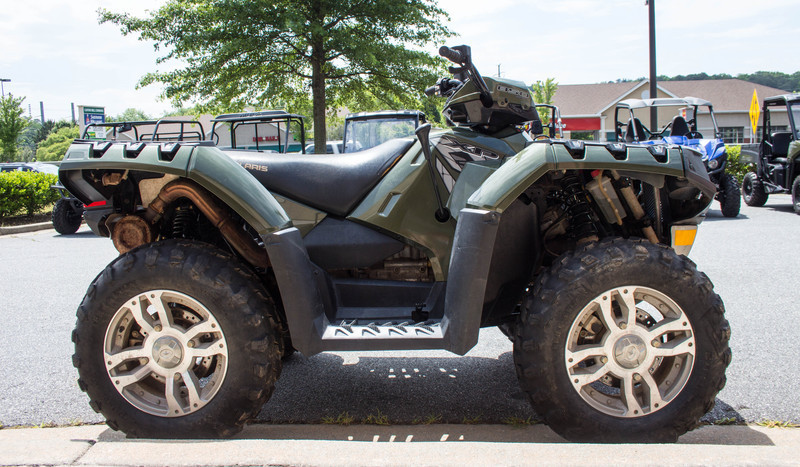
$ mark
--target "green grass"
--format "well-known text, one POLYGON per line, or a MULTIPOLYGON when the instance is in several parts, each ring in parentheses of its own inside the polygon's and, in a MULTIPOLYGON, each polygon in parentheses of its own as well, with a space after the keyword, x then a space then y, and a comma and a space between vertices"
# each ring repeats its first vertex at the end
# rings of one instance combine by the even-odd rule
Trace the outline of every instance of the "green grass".
POLYGON ((800 428, 800 424, 792 423, 794 422, 771 420, 763 420, 756 423, 756 425, 767 428, 800 428))
POLYGON ((481 415, 476 415, 478 416, 470 417, 464 416, 462 420, 462 424, 471 425, 480 424, 481 422, 481 415))
POLYGON ((334 417, 322 417, 322 424, 348 425, 352 424, 356 419, 347 412, 342 412, 338 416, 334 417))
POLYGON ((386 415, 382 414, 379 409, 375 415, 371 414, 367 415, 367 416, 363 421, 364 424, 375 425, 390 425, 389 419, 386 415))
POLYGON ((429 425, 434 424, 441 423, 443 417, 439 414, 431 414, 427 416, 420 418, 415 418, 412 420, 412 424, 417 425, 429 425))
POLYGON ((514 416, 512 416, 502 420, 503 423, 511 426, 516 427, 530 426, 535 424, 539 422, 537 422, 532 420, 531 417, 524 419, 514 416))
POLYGON ((727 417, 729 418, 723 418, 712 422, 713 425, 722 426, 733 425, 737 425, 740 423, 739 422, 736 418, 732 417, 727 417))

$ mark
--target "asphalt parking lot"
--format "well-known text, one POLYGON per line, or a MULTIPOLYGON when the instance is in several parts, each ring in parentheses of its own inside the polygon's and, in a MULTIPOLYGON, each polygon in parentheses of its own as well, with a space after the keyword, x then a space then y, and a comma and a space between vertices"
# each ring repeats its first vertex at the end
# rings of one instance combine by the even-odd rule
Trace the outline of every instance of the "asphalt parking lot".
MULTIPOLYGON (((517 386, 511 355, 511 343, 494 328, 483 330, 479 344, 463 358, 443 351, 326 353, 309 358, 297 355, 288 360, 273 396, 258 418, 265 423, 318 423, 324 418, 346 413, 358 421, 372 415, 385 415, 392 423, 461 422, 500 423, 537 418, 517 386)), ((793 214, 789 196, 775 194, 764 208, 744 207, 736 220, 722 217, 715 202, 689 256, 710 276, 725 304, 732 331, 733 362, 728 370, 728 384, 718 396, 717 406, 706 420, 777 421, 800 423, 800 397, 794 389, 800 375, 794 354, 797 348, 794 325, 799 316, 800 292, 789 274, 800 267, 794 239, 800 225, 800 216, 793 214)), ((99 422, 103 419, 91 410, 76 383, 76 373, 71 364, 72 345, 70 339, 76 309, 89 283, 116 254, 109 240, 93 236, 85 227, 75 235, 61 236, 49 230, 0 237, 2 294, 0 298, 0 368, 5 376, 0 381, 0 422, 3 426, 99 422)))

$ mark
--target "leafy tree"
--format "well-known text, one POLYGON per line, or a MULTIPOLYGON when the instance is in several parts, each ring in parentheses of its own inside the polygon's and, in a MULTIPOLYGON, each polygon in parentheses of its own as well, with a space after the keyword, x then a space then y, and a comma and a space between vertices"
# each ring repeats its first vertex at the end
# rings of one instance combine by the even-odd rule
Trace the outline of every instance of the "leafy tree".
POLYGON ((18 152, 17 141, 22 132, 28 124, 28 120, 23 117, 23 109, 21 105, 25 98, 15 98, 10 92, 7 96, 0 98, 0 148, 2 152, 3 159, 10 161, 15 160, 18 152))
POLYGON ((164 95, 177 104, 192 99, 202 102, 204 106, 220 106, 230 110, 240 110, 246 106, 263 107, 290 107, 296 112, 309 105, 308 90, 312 93, 313 124, 316 148, 325 148, 327 110, 342 105, 359 105, 373 99, 390 108, 416 106, 424 88, 434 82, 444 61, 418 49, 452 34, 441 22, 448 15, 431 0, 255 0, 169 0, 165 5, 143 18, 100 10, 100 23, 110 22, 120 26, 123 34, 137 34, 140 40, 155 42, 155 47, 165 51, 157 62, 178 61, 186 66, 171 71, 150 73, 141 78, 140 86, 158 82, 166 85, 164 95))
POLYGON ((62 128, 50 134, 45 141, 40 143, 36 152, 36 157, 38 161, 58 161, 62 160, 66 152, 73 140, 79 136, 79 129, 77 125, 74 125, 62 128))
POLYGON ((120 114, 116 116, 110 116, 105 119, 109 122, 139 121, 143 121, 152 120, 152 117, 146 114, 143 110, 132 108, 128 108, 120 114))

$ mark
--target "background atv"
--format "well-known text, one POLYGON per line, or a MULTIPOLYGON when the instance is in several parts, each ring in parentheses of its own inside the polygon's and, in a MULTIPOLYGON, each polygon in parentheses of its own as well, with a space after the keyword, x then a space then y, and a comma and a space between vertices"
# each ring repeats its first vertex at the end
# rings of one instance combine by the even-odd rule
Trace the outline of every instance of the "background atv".
POLYGON ((281 371, 281 357, 294 349, 307 355, 330 350, 446 349, 462 356, 477 343, 480 327, 501 326, 513 337, 516 372, 535 409, 562 437, 585 441, 674 441, 712 407, 730 361, 729 330, 721 301, 708 278, 686 257, 714 191, 699 153, 688 148, 542 139, 534 142, 521 127, 530 120, 542 126, 525 83, 481 76, 472 63, 468 46, 440 49, 440 53, 457 64, 454 79, 444 78, 426 92, 447 97, 444 117, 456 127, 431 133, 430 124, 420 125, 414 138, 392 140, 362 152, 326 155, 276 154, 220 149, 211 142, 116 144, 75 141, 59 171, 62 183, 85 203, 104 202, 103 207, 87 208, 87 220, 96 233, 110 236, 121 254, 94 280, 77 312, 74 361, 82 388, 111 427, 138 437, 213 437, 230 435, 261 411, 281 371))
MULTIPOLYGON (((85 127, 81 140, 86 141, 111 141, 138 142, 147 140, 152 141, 197 141, 205 139, 202 126, 199 122, 179 120, 160 120, 156 121, 134 121, 99 123, 93 123, 85 127), (103 137, 89 139, 89 135, 95 135, 99 133, 103 137), (198 124, 198 128, 193 127, 198 124)), ((50 187, 59 192, 62 197, 56 201, 52 214, 52 223, 55 230, 60 234, 65 235, 74 234, 79 228, 83 219, 85 206, 83 202, 70 194, 63 184, 59 183, 50 187)), ((91 205, 91 207, 105 205, 102 203, 91 205)))
POLYGON ((742 196, 748 206, 764 206, 770 193, 791 193, 794 211, 800 215, 800 161, 798 157, 800 153, 800 130, 797 125, 800 121, 800 94, 792 94, 772 97, 765 99, 762 107, 761 144, 742 145, 741 155, 756 164, 756 171, 745 175, 742 185, 742 196), (788 128, 782 125, 775 125, 772 119, 772 113, 786 109, 788 116, 788 128))
POLYGON ((265 110, 265 111, 223 114, 216 117, 212 120, 212 139, 218 147, 229 149, 239 149, 283 153, 294 152, 306 153, 304 118, 300 115, 288 113, 282 110, 265 110), (297 135, 300 139, 299 143, 295 141, 297 135), (276 132, 275 136, 267 135, 276 132))
POLYGON ((721 211, 725 217, 737 217, 740 210, 740 188, 735 176, 726 172, 728 158, 721 131, 718 129, 712 104, 706 100, 693 97, 679 98, 629 99, 618 102, 615 110, 616 132, 617 140, 631 143, 652 144, 659 142, 688 146, 700 152, 711 180, 717 187, 717 193, 715 197, 719 202, 721 211), (676 114, 668 124, 658 131, 647 129, 635 115, 634 110, 652 107, 673 107, 676 114), (704 139, 702 134, 698 131, 697 121, 699 112, 706 112, 713 127, 714 138, 704 139), (626 122, 621 121, 626 117, 628 118, 626 122))

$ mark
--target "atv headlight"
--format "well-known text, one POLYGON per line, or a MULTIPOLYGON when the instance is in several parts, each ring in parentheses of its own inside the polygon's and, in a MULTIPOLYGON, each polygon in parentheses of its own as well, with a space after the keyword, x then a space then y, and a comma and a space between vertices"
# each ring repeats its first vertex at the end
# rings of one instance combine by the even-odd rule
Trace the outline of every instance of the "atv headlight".
POLYGON ((719 167, 720 164, 719 159, 712 159, 708 160, 708 168, 712 170, 713 170, 719 167))

